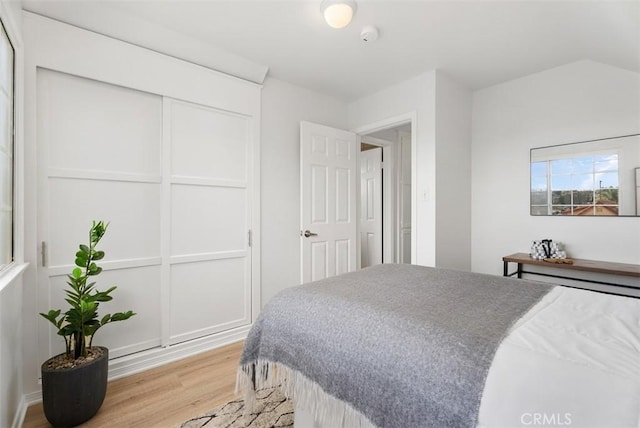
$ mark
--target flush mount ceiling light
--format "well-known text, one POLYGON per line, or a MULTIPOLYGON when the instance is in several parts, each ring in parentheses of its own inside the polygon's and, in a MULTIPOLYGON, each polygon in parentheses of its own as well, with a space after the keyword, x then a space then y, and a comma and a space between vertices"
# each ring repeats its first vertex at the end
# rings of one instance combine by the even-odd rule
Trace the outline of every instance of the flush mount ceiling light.
POLYGON ((343 0, 323 0, 321 4, 321 10, 328 25, 333 28, 340 29, 346 27, 351 21, 357 7, 355 1, 343 0))

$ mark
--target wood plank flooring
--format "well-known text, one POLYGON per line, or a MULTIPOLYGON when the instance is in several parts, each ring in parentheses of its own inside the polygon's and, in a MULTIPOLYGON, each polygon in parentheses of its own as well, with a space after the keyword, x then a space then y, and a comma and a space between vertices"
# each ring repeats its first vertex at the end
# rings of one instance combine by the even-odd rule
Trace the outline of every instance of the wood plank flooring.
MULTIPOLYGON (((105 400, 98 414, 82 426, 89 428, 135 427, 165 428, 174 427, 190 418, 204 413, 234 398, 236 370, 244 342, 239 342, 140 373, 116 380, 109 383, 105 400)), ((23 428, 46 428, 50 426, 44 415, 41 403, 28 407, 23 428)))

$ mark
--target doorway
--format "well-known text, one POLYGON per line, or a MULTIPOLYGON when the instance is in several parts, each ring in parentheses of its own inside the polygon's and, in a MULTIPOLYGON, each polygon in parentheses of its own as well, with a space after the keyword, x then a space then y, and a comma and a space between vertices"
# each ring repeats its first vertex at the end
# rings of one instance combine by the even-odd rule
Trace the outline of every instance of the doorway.
POLYGON ((408 122, 362 134, 360 152, 359 246, 360 250, 359 259, 362 268, 381 263, 411 263, 411 195, 412 129, 411 122, 408 122))
MULTIPOLYGON (((300 233, 301 283, 309 282, 360 269, 362 265, 361 246, 370 238, 360 235, 361 220, 360 151, 360 141, 382 148, 379 184, 382 226, 382 232, 378 234, 381 240, 382 263, 414 263, 416 256, 415 220, 416 216, 416 194, 414 186, 416 141, 415 131, 416 113, 411 112, 350 131, 304 121, 300 123, 300 211, 300 233)), ((381 262, 379 255, 374 263, 365 260, 365 266, 381 262)))

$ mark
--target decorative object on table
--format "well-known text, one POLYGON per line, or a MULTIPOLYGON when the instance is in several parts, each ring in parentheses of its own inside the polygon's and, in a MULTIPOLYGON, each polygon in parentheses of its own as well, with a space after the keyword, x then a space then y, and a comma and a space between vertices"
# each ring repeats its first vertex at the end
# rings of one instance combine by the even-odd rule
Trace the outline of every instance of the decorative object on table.
POLYGON ((66 290, 66 301, 71 307, 64 313, 59 309, 40 314, 57 328, 57 334, 65 338, 66 352, 53 357, 43 363, 41 367, 43 404, 45 416, 52 425, 58 427, 76 426, 88 420, 96 414, 105 399, 108 374, 108 349, 104 347, 91 346, 96 331, 108 323, 125 320, 136 314, 132 311, 119 312, 98 318, 98 308, 100 303, 112 300, 110 293, 116 289, 115 285, 104 291, 98 291, 95 287, 96 282, 90 282, 91 278, 101 273, 102 269, 95 262, 104 258, 104 252, 96 250, 97 245, 106 232, 109 223, 93 221, 89 234, 89 245, 79 245, 79 250, 75 255, 75 266, 68 278, 69 290, 66 290))
POLYGON ((537 260, 552 259, 567 259, 566 251, 564 251, 561 242, 555 242, 550 239, 537 240, 539 241, 534 240, 531 247, 530 254, 531 257, 537 260))

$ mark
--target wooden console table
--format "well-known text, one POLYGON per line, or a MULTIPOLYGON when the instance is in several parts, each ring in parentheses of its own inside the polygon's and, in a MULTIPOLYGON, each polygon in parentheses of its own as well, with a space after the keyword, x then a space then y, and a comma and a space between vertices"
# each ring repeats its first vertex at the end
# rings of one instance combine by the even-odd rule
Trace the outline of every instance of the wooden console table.
POLYGON ((503 257, 503 276, 512 276, 517 275, 517 278, 522 278, 523 273, 529 274, 593 283, 633 289, 640 289, 640 265, 619 263, 580 259, 572 259, 574 264, 563 264, 546 262, 542 260, 537 260, 532 258, 526 253, 517 253, 503 257), (634 285, 625 285, 591 279, 578 278, 567 276, 537 272, 527 271, 523 269, 523 265, 533 265, 548 268, 554 268, 564 270, 570 275, 570 271, 580 271, 605 274, 639 278, 638 283, 634 285), (509 263, 517 263, 517 271, 509 273, 509 263))

